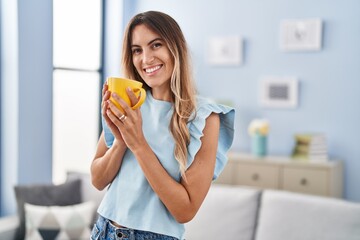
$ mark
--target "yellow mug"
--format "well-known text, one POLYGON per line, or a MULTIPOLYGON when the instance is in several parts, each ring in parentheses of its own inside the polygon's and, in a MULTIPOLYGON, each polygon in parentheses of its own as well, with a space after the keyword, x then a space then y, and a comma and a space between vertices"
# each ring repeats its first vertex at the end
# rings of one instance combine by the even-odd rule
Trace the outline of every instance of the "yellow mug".
MULTIPOLYGON (((146 97, 146 92, 142 87, 142 83, 138 81, 124 78, 114 77, 108 77, 107 79, 108 89, 111 93, 115 92, 116 93, 130 106, 133 108, 131 109, 136 109, 140 107, 144 102, 146 97), (132 107, 131 105, 131 101, 126 91, 127 86, 128 87, 132 88, 131 89, 139 99, 137 103, 133 106, 132 107)), ((120 111, 124 113, 124 111, 120 105, 114 100, 112 96, 110 96, 110 100, 120 109, 120 111)))

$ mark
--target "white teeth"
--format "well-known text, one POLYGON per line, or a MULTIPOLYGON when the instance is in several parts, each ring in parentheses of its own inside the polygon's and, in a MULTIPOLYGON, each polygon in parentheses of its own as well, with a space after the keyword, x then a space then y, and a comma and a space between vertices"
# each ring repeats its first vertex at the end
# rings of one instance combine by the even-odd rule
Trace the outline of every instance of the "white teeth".
POLYGON ((159 69, 160 69, 161 66, 155 66, 157 67, 149 68, 145 69, 146 73, 151 73, 159 69))

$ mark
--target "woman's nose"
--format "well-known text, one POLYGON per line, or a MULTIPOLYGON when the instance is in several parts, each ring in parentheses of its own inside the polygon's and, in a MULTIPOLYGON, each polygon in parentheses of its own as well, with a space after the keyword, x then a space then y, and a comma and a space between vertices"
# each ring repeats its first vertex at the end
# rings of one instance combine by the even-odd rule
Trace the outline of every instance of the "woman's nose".
POLYGON ((143 59, 144 63, 149 64, 153 62, 154 60, 154 56, 152 52, 150 51, 144 51, 143 54, 143 59))

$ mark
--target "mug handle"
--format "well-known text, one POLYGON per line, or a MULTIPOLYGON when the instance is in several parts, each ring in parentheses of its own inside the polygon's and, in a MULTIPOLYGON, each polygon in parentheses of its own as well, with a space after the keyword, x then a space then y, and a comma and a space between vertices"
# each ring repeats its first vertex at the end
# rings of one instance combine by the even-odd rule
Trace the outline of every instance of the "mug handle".
POLYGON ((146 91, 142 88, 136 88, 134 89, 133 89, 135 93, 139 91, 140 91, 140 98, 137 103, 133 106, 132 107, 133 111, 134 110, 138 108, 142 105, 145 100, 146 96, 146 91))

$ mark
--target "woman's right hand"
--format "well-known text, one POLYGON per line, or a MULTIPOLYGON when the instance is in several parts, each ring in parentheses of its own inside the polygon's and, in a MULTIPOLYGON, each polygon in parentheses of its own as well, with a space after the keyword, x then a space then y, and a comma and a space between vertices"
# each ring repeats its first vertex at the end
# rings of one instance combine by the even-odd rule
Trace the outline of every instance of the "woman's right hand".
POLYGON ((106 81, 103 86, 102 93, 102 104, 101 102, 102 110, 102 115, 107 125, 113 134, 116 140, 124 143, 121 133, 118 128, 111 120, 108 116, 107 114, 107 110, 109 109, 108 99, 109 100, 111 92, 109 91, 108 90, 108 86, 106 81))
POLYGON ((102 91, 101 113, 105 122, 114 136, 115 138, 113 143, 110 149, 106 144, 105 135, 103 130, 99 139, 95 155, 91 165, 91 173, 92 183, 98 190, 102 190, 111 183, 116 176, 121 166, 122 160, 127 147, 126 146, 121 133, 116 125, 112 122, 107 113, 109 106, 110 91, 108 91, 108 86, 106 82, 103 86, 102 91))

